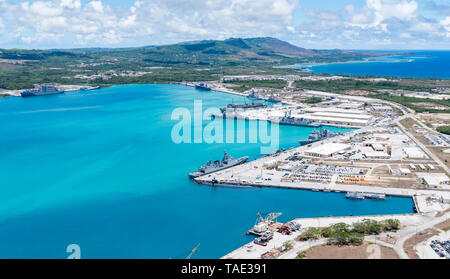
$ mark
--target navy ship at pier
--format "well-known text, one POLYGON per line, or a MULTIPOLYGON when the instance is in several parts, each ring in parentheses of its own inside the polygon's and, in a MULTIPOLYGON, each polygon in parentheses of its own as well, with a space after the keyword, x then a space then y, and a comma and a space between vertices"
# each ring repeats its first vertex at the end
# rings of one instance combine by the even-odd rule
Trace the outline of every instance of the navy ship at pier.
POLYGON ((302 145, 310 144, 315 142, 330 138, 340 135, 341 135, 341 133, 333 132, 327 129, 322 129, 318 130, 315 130, 311 132, 307 140, 301 140, 298 142, 302 145))
POLYGON ((229 109, 233 110, 240 109, 260 109, 265 108, 268 106, 264 104, 259 102, 251 102, 253 103, 237 104, 228 104, 226 108, 221 108, 220 110, 224 113, 229 109))
POLYGON ((62 90, 57 89, 55 86, 51 85, 44 85, 39 89, 35 89, 23 91, 21 94, 22 98, 23 97, 42 96, 58 94, 61 94, 65 92, 62 90))
POLYGON ((225 150, 224 154, 224 158, 220 161, 218 160, 214 162, 209 161, 206 165, 202 166, 196 171, 192 173, 188 174, 190 178, 195 178, 216 172, 222 170, 241 164, 246 162, 249 158, 248 156, 243 157, 238 159, 236 159, 228 155, 228 154, 225 150))
POLYGON ((322 125, 309 119, 299 118, 292 117, 291 111, 288 112, 286 112, 284 117, 279 120, 279 124, 286 125, 298 126, 313 127, 318 128, 322 125))
POLYGON ((199 90, 206 91, 211 91, 211 88, 205 83, 199 83, 195 85, 195 88, 199 90))

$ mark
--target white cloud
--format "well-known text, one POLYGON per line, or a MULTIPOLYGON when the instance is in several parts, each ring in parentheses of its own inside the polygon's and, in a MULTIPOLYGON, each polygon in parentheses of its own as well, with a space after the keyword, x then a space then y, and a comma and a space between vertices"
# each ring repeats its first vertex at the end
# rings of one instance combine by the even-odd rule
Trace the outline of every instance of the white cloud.
MULTIPOLYGON (((39 46, 49 42, 46 46, 55 47, 62 43, 96 46, 163 44, 189 40, 212 39, 222 39, 232 37, 274 36, 305 46, 328 48, 370 46, 370 44, 383 45, 389 42, 408 45, 421 39, 430 42, 448 43, 450 35, 450 18, 430 19, 421 14, 422 4, 415 0, 366 0, 363 6, 344 3, 339 10, 311 9, 305 13, 305 18, 294 18, 294 14, 301 17, 299 0, 137 0, 131 5, 120 4, 113 6, 109 1, 99 0, 39 0, 35 1, 15 0, 0 0, 0 31, 3 24, 2 39, 8 38, 12 42, 26 41, 32 46, 39 46)), ((324 7, 318 0, 316 7, 324 7)))
POLYGON ((445 19, 440 22, 441 25, 446 28, 446 30, 450 32, 450 16, 447 16, 445 19))
POLYGON ((374 24, 377 25, 381 23, 385 20, 394 17, 403 20, 409 20, 415 17, 415 13, 418 8, 418 4, 416 1, 400 0, 367 0, 366 4, 368 8, 373 10, 375 14, 375 20, 374 24))
POLYGON ((450 38, 450 16, 447 16, 444 20, 440 21, 440 23, 446 30, 447 31, 446 36, 448 38, 450 38))
POLYGON ((427 48, 433 43, 441 46, 450 45, 450 42, 446 41, 445 37, 450 37, 450 16, 447 23, 447 21, 436 22, 436 20, 427 18, 420 13, 418 1, 408 0, 366 0, 364 7, 357 7, 353 5, 343 5, 341 11, 320 11, 316 10, 308 11, 306 21, 296 26, 297 33, 300 39, 299 43, 312 31, 317 35, 315 39, 310 39, 310 41, 319 46, 324 45, 324 41, 334 41, 332 47, 355 48, 355 47, 368 48, 376 48, 376 46, 384 46, 390 43, 393 47, 402 48, 408 48, 418 44, 420 42, 428 43, 427 48))
POLYGON ((20 3, 0 0, 0 15, 4 15, 13 29, 12 33, 23 38, 27 42, 38 42, 40 38, 56 38, 71 35, 81 44, 94 43, 101 45, 122 42, 135 44, 141 41, 148 42, 151 35, 152 43, 163 43, 171 40, 175 41, 195 39, 223 38, 230 37, 275 36, 292 29, 292 22, 294 11, 299 5, 298 0, 202 0, 138 0, 130 7, 125 10, 119 7, 113 7, 105 1, 95 0, 83 4, 78 0, 52 0, 20 3))

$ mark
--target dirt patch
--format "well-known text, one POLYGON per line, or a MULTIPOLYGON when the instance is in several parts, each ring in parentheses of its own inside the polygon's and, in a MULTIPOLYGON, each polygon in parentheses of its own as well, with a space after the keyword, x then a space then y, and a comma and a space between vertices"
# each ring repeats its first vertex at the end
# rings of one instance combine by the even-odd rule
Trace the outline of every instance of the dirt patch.
POLYGON ((441 110, 445 110, 449 108, 448 107, 444 105, 432 103, 426 102, 418 102, 420 103, 415 103, 415 105, 429 109, 441 110))
POLYGON ((372 175, 389 175, 390 173, 389 168, 386 166, 379 166, 375 168, 372 171, 372 175))
POLYGON ((414 249, 415 245, 424 241, 435 235, 438 235, 439 233, 437 230, 433 229, 428 229, 424 231, 422 235, 419 233, 416 234, 407 240, 405 242, 403 247, 407 255, 412 259, 420 259, 420 257, 419 257, 414 249))
POLYGON ((0 70, 10 70, 20 68, 20 66, 15 65, 7 63, 1 63, 0 61, 0 70))
POLYGON ((432 152, 448 167, 450 167, 450 154, 448 153, 444 153, 443 151, 449 148, 447 147, 429 147, 428 149, 432 152))
POLYGON ((365 243, 360 246, 347 246, 325 245, 314 247, 307 251, 304 259, 366 259, 370 258, 389 259, 399 259, 398 255, 397 255, 393 249, 386 247, 373 244, 365 243))
MULTIPOLYGON (((442 230, 448 230, 450 227, 450 219, 447 220, 441 223, 436 225, 435 227, 442 230)), ((448 209, 447 211, 449 211, 448 209)))
POLYGON ((415 125, 420 127, 418 123, 414 120, 411 118, 406 118, 400 121, 400 122, 405 128, 410 129, 415 125))

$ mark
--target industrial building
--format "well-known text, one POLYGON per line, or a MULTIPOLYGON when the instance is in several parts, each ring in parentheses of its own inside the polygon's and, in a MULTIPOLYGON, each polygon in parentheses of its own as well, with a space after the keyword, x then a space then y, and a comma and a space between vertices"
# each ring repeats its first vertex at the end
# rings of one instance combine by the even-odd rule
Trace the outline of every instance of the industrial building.
POLYGON ((403 149, 403 150, 408 158, 413 159, 426 159, 427 157, 424 152, 420 149, 416 147, 407 147, 403 149))
POLYGON ((337 143, 329 143, 321 145, 320 145, 310 149, 305 152, 305 154, 310 156, 317 157, 323 157, 321 158, 331 157, 340 153, 350 148, 350 145, 337 143))

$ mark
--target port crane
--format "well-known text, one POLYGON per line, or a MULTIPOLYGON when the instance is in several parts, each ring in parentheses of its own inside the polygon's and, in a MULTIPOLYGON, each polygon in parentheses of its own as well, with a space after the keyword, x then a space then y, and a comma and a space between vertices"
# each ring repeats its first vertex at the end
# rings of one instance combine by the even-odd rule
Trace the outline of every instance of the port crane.
POLYGON ((264 223, 269 224, 273 222, 273 220, 276 220, 280 215, 281 217, 282 213, 268 213, 265 218, 260 214, 262 213, 258 213, 258 217, 256 221, 256 224, 260 223, 264 223))
POLYGON ((187 259, 191 259, 191 258, 195 253, 198 249, 200 245, 200 243, 197 244, 197 245, 190 253, 186 258, 187 259))

